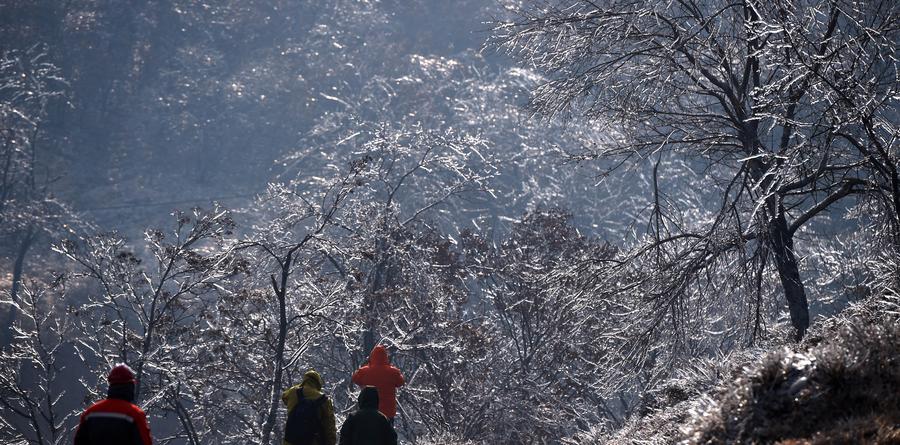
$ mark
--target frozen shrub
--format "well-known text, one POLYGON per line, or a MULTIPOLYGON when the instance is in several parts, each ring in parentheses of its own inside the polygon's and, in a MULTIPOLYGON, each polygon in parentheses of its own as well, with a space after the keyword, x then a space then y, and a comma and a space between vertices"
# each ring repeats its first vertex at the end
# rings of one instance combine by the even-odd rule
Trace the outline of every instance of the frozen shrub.
POLYGON ((788 443, 897 443, 900 438, 900 328, 891 319, 875 324, 850 322, 829 340, 803 353, 784 350, 769 354, 759 365, 742 373, 734 384, 722 388, 721 397, 695 418, 687 434, 688 443, 706 444, 721 443, 766 443, 784 441, 788 443))

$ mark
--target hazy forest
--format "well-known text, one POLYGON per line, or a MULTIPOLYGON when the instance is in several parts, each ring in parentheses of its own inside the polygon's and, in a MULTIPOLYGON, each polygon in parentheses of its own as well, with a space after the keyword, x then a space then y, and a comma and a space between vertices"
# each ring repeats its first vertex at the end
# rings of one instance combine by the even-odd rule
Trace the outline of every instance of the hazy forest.
POLYGON ((137 373, 136 404, 146 411, 156 444, 281 444, 285 415, 280 394, 313 368, 321 373, 339 425, 354 409, 359 388, 349 379, 377 343, 386 346, 407 384, 398 390, 395 430, 405 444, 661 444, 665 443, 900 444, 900 2, 877 0, 0 0, 0 444, 71 444, 81 411, 106 395, 107 373, 115 363, 126 363, 137 373))

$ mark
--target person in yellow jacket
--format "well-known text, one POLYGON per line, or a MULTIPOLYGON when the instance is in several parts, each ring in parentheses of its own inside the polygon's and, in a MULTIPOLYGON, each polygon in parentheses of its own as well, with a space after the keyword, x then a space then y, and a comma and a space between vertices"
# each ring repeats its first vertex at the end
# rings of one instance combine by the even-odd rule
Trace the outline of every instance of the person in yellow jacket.
POLYGON ((318 372, 311 370, 305 373, 301 383, 283 391, 282 400, 286 407, 288 412, 283 445, 335 445, 337 441, 337 436, 333 404, 322 392, 323 380, 318 372), (293 442, 287 439, 293 437, 293 442), (295 413, 295 409, 301 410, 295 413))

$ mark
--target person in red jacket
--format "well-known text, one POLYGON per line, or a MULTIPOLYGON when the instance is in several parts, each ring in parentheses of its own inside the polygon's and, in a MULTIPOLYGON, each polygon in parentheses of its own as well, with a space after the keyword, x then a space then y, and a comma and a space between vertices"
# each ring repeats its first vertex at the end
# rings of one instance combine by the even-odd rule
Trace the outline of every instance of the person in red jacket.
POLYGON ((107 398, 92 405, 81 415, 74 441, 74 445, 152 445, 152 439, 145 413, 133 403, 136 380, 133 372, 126 364, 118 364, 112 368, 107 378, 109 385, 107 398))
POLYGON ((396 389, 406 383, 399 369, 390 365, 388 354, 384 346, 376 345, 371 352, 368 364, 355 371, 352 377, 352 381, 361 387, 370 386, 376 387, 379 398, 378 410, 388 418, 392 424, 396 413, 396 389))

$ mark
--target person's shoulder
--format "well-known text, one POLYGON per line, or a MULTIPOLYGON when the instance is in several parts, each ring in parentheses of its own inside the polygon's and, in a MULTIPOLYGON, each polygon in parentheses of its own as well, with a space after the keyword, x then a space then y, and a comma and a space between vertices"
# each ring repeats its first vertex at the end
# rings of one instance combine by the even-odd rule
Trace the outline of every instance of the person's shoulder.
POLYGON ((370 377, 372 368, 368 365, 365 365, 355 370, 350 379, 355 383, 359 384, 363 384, 367 383, 370 377))
POLYGON ((365 416, 362 411, 357 409, 358 410, 352 410, 346 417, 342 425, 342 431, 344 426, 348 429, 354 429, 359 422, 365 423, 365 416))
POLYGON ((386 415, 385 415, 377 409, 367 408, 365 409, 359 409, 353 413, 357 416, 368 418, 384 419, 385 421, 389 421, 386 415))
POLYGON ((115 404, 115 408, 121 412, 126 413, 132 415, 136 417, 145 417, 146 415, 144 411, 137 405, 131 402, 123 400, 114 400, 115 404))
POLYGON ((122 403, 128 403, 121 400, 115 399, 101 399, 88 407, 84 412, 106 411, 115 410, 121 409, 122 403))
POLYGON ((300 385, 295 385, 283 390, 281 398, 283 403, 288 406, 291 407, 300 400, 303 398, 299 395, 300 389, 300 385))
POLYGON ((94 413, 105 412, 129 415, 130 416, 136 418, 145 418, 146 416, 145 412, 137 405, 127 401, 118 399, 105 399, 95 403, 85 410, 84 415, 94 413))
POLYGON ((104 399, 93 403, 84 410, 82 414, 82 418, 83 418, 87 415, 100 409, 102 409, 103 405, 106 400, 104 399))
POLYGON ((129 405, 128 409, 133 413, 140 416, 141 417, 146 417, 146 414, 141 407, 133 403, 129 403, 129 405))
POLYGON ((333 404, 331 400, 327 395, 323 393, 319 398, 312 400, 313 403, 322 407, 329 410, 333 410, 333 404))

